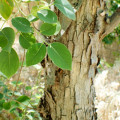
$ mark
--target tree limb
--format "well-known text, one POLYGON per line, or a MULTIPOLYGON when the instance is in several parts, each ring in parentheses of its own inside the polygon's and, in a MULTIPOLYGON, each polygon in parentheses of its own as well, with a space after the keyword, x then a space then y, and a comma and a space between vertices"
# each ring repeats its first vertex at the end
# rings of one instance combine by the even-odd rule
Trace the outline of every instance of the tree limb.
POLYGON ((110 23, 108 24, 106 24, 105 31, 101 36, 100 39, 100 41, 107 35, 110 33, 119 25, 120 21, 120 7, 118 8, 117 9, 109 19, 110 23))

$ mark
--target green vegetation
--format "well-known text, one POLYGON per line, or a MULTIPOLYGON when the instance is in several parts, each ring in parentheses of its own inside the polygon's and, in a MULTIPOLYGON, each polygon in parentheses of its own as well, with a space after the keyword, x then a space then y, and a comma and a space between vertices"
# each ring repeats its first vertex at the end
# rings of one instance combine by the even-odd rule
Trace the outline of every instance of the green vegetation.
MULTIPOLYGON (((39 43, 36 38, 35 33, 38 35, 43 35, 49 39, 60 33, 61 27, 57 14, 51 10, 51 6, 53 6, 60 10, 64 15, 70 19, 75 20, 76 18, 74 9, 70 3, 66 0, 54 0, 53 2, 49 2, 38 0, 0 0, 0 15, 4 18, 4 22, 0 30, 0 49, 1 47, 0 56, 0 70, 1 74, 0 81, 0 116, 6 119, 10 117, 11 119, 18 120, 42 120, 38 111, 38 106, 40 98, 43 94, 43 89, 39 88, 40 86, 35 84, 34 86, 30 86, 26 85, 24 87, 25 94, 21 93, 21 86, 25 83, 19 82, 20 75, 23 65, 27 67, 27 66, 31 66, 39 63, 48 55, 52 62, 58 67, 62 69, 68 70, 72 70, 72 57, 69 51, 65 45, 58 42, 59 41, 50 43, 43 39, 42 38, 43 43, 39 43), (24 50, 25 57, 23 58, 22 65, 16 52, 13 48, 13 43, 14 45, 15 38, 19 33, 19 42, 24 50), (26 15, 24 13, 19 6, 22 2, 26 4, 34 1, 35 5, 30 9, 30 14, 26 15), (7 84, 8 78, 11 78, 20 68, 18 79, 7 84), (34 21, 35 22, 39 20, 42 21, 42 25, 38 31, 33 25, 34 21), (5 24, 9 19, 17 32, 14 31, 12 27, 4 27, 5 24), (13 11, 16 6, 18 11, 15 11, 15 14, 13 14, 13 11), (32 92, 36 89, 38 89, 36 94, 32 92), (21 16, 18 15, 20 12, 21 16)), ((112 44, 114 40, 120 43, 120 26, 114 30, 114 32, 105 37, 102 41, 106 44, 112 44)), ((120 0, 109 0, 107 3, 107 9, 106 13, 108 14, 109 18, 118 7, 118 4, 120 4, 120 0)), ((54 41, 54 39, 51 40, 54 41)))
POLYGON ((75 13, 73 8, 70 3, 66 0, 56 0, 50 3, 44 2, 46 1, 32 0, 23 0, 18 1, 16 0, 4 0, 0 1, 0 15, 4 18, 4 22, 0 30, 0 45, 1 49, 0 56, 0 71, 2 76, 0 78, 0 117, 7 119, 22 120, 41 120, 40 114, 38 112, 38 106, 40 98, 43 94, 43 89, 39 88, 39 85, 34 84, 34 87, 25 85, 20 80, 19 82, 21 72, 24 64, 24 66, 31 66, 39 63, 46 57, 47 53, 53 63, 57 66, 63 69, 67 70, 71 70, 72 62, 72 57, 69 51, 66 46, 58 42, 49 43, 44 39, 42 39, 43 43, 39 43, 36 38, 35 33, 40 36, 41 34, 47 36, 45 37, 49 38, 58 34, 61 29, 61 26, 57 16, 56 13, 51 10, 51 6, 53 5, 61 11, 64 15, 73 20, 75 20, 75 13), (13 48, 13 43, 14 45, 15 38, 18 34, 19 32, 19 42, 22 47, 24 50, 24 56, 22 63, 19 60, 17 53, 13 48), (19 6, 22 3, 28 4, 29 2, 33 2, 37 5, 33 6, 30 10, 30 13, 27 15, 23 12, 19 6), (18 79, 15 81, 11 81, 8 85, 7 83, 8 79, 6 78, 10 78, 20 69, 18 76, 18 79), (39 30, 35 30, 37 29, 33 26, 34 21, 35 22, 39 20, 42 21, 42 25, 41 25, 39 30), (12 27, 4 27, 4 26, 7 21, 11 21, 11 22, 13 26, 17 31, 17 32, 14 31, 12 27), (15 11, 15 14, 13 14, 14 8, 17 8, 18 11, 15 11), (37 91, 34 95, 33 91, 37 88, 37 91), (25 94, 24 95, 22 91, 21 93, 22 88, 25 92, 25 94), (21 16, 18 15, 20 12, 21 16), (24 85, 24 88, 21 86, 24 85))
MULTIPOLYGON (((4 19, 8 20, 9 19, 10 19, 13 26, 17 29, 20 34, 19 41, 21 46, 25 49, 27 49, 26 58, 26 64, 27 66, 34 65, 42 61, 46 55, 46 49, 47 47, 47 53, 49 53, 48 55, 55 65, 63 69, 70 70, 71 70, 71 66, 72 62, 71 56, 69 52, 63 44, 62 46, 59 42, 51 44, 44 40, 43 39, 43 43, 37 43, 37 41, 34 36, 34 34, 36 31, 34 27, 32 26, 32 22, 39 20, 43 21, 42 25, 40 27, 40 31, 37 31, 37 32, 49 37, 50 36, 57 35, 59 32, 61 28, 60 22, 58 20, 56 13, 50 10, 50 6, 54 5, 66 16, 71 19, 75 20, 75 13, 73 8, 67 0, 55 0, 54 2, 45 4, 47 2, 43 1, 38 2, 34 1, 37 5, 32 7, 31 13, 28 15, 26 17, 19 7, 18 5, 18 1, 8 0, 10 1, 5 1, 0 3, 1 7, 0 8, 5 6, 8 5, 9 7, 3 11, 3 9, 0 9, 0 13, 4 19), (20 11, 24 17, 19 16, 17 17, 12 16, 12 11, 14 7, 14 5, 16 5, 18 9, 18 14, 20 11), (50 56, 54 53, 54 57, 50 56), (52 47, 55 46, 57 47, 52 47)), ((15 74, 19 67, 19 62, 18 57, 15 51, 12 47, 14 43, 15 37, 15 33, 13 29, 9 27, 4 28, 1 28, 0 41, 0 46, 2 47, 2 51, 0 53, 0 70, 5 76, 9 78, 13 75, 15 74), (12 64, 15 63, 15 65, 12 64)), ((26 2, 31 2, 29 1, 24 1, 27 4, 26 2)), ((22 2, 24 2, 23 1, 19 1, 22 2)))
POLYGON ((39 113, 38 112, 38 107, 39 101, 43 94, 43 88, 42 88, 36 84, 33 85, 35 86, 28 86, 23 83, 24 82, 18 81, 20 82, 14 81, 10 82, 10 84, 6 83, 8 82, 8 80, 2 77, 0 77, 0 119, 3 118, 1 119, 5 118, 5 120, 9 119, 12 120, 42 120, 39 113), (21 90, 24 90, 25 95, 24 93, 22 96, 21 92, 22 94, 21 90), (37 92, 36 93, 33 91, 37 90, 37 92), (14 92, 13 94, 13 90, 15 90, 14 92))

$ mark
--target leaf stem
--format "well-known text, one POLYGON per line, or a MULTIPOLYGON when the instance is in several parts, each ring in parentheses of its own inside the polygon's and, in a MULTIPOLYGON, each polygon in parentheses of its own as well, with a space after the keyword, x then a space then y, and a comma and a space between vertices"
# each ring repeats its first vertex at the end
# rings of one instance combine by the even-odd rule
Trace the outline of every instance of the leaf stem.
POLYGON ((28 16, 24 14, 24 13, 20 8, 16 0, 14 0, 14 2, 18 9, 21 14, 25 17, 28 16))
POLYGON ((14 101, 22 105, 23 105, 28 108, 36 110, 34 107, 30 107, 16 100, 12 100, 14 101))
POLYGON ((6 22, 6 20, 5 20, 2 25, 0 31, 2 31, 2 29, 6 22))

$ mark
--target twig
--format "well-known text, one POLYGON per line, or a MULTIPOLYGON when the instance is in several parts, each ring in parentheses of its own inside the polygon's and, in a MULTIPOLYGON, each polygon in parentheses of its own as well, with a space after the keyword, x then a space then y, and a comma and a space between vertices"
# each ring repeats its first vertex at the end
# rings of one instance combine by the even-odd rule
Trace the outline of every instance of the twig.
POLYGON ((14 101, 25 106, 25 107, 36 110, 36 109, 28 106, 16 100, 12 100, 14 101))
POLYGON ((20 8, 16 0, 14 0, 14 2, 18 9, 21 14, 25 17, 26 17, 26 16, 22 10, 20 8))

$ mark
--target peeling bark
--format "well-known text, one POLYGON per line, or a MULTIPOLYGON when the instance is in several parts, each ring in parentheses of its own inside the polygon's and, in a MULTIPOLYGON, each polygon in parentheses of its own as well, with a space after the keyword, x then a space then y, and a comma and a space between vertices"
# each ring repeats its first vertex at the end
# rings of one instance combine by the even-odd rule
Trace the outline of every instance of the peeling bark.
MULTIPOLYGON (((100 41, 100 37, 104 34, 105 30, 105 16, 100 14, 103 9, 104 11, 105 4, 103 0, 84 0, 80 6, 79 5, 79 9, 76 13, 76 21, 69 21, 68 24, 65 22, 67 18, 63 17, 63 15, 59 13, 59 18, 61 23, 63 24, 67 24, 67 28, 65 28, 66 30, 64 34, 60 39, 59 41, 63 43, 67 46, 71 53, 73 58, 72 67, 72 71, 68 71, 62 70, 54 66, 51 62, 47 62, 46 65, 46 69, 47 77, 45 89, 45 94, 44 98, 42 98, 40 103, 39 110, 42 117, 49 120, 96 120, 97 118, 94 105, 94 101, 95 93, 93 83, 93 79, 96 73, 96 68, 98 61, 98 53, 100 41), (47 84, 47 81, 52 81, 52 84, 47 84)), ((73 4, 72 0, 71 1, 73 4)))

